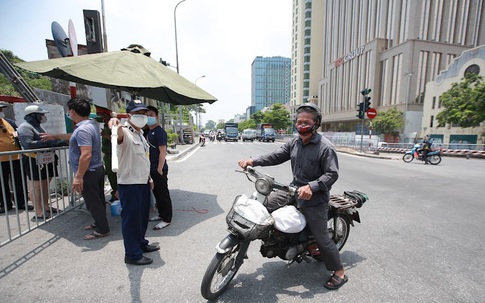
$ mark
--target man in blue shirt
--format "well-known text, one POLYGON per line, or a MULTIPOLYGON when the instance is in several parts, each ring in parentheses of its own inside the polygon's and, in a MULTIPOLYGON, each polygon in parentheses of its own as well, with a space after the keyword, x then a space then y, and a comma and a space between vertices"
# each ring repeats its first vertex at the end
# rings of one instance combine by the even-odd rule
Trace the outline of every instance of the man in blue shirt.
POLYGON ((101 154, 101 145, 100 130, 97 122, 89 118, 91 107, 89 101, 78 99, 72 99, 67 103, 69 116, 76 124, 76 128, 72 134, 58 135, 42 134, 43 141, 50 138, 59 139, 69 139, 69 158, 74 174, 74 179, 72 185, 72 190, 81 193, 87 208, 90 212, 95 222, 84 229, 93 231, 83 237, 86 240, 92 240, 110 235, 110 230, 106 214, 106 209, 104 191, 104 178, 105 174, 101 154))
POLYGON ((172 217, 172 204, 168 186, 168 166, 166 161, 167 145, 167 133, 158 123, 158 109, 152 106, 147 106, 148 111, 145 113, 148 117, 147 121, 148 129, 145 134, 150 146, 149 157, 150 155, 150 175, 154 183, 153 194, 154 194, 158 211, 158 215, 150 218, 150 221, 161 221, 152 229, 157 230, 165 228, 171 223, 172 217))

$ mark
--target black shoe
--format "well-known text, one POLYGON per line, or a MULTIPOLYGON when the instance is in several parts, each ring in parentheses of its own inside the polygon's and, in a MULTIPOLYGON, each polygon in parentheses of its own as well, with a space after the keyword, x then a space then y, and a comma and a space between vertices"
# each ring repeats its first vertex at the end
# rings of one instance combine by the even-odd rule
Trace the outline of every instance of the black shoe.
MULTIPOLYGON (((5 213, 6 211, 4 207, 0 207, 0 213, 5 213)), ((12 210, 13 207, 8 207, 7 210, 8 211, 12 210)))
POLYGON ((153 259, 143 256, 141 258, 137 260, 133 260, 126 257, 125 258, 124 260, 125 264, 138 265, 148 265, 152 263, 153 263, 153 259))
POLYGON ((28 207, 24 206, 19 206, 18 209, 25 210, 25 209, 29 210, 33 210, 34 208, 33 206, 29 205, 26 206, 28 207))
POLYGON ((144 247, 142 247, 143 252, 147 253, 154 252, 160 250, 160 247, 157 245, 148 245, 144 247))

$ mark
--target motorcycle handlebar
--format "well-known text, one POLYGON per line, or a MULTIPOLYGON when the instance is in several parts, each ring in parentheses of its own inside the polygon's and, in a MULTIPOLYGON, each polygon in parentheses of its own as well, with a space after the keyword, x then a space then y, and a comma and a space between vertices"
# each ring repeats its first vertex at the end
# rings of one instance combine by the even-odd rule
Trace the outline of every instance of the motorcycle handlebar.
POLYGON ((285 185, 276 181, 271 177, 267 175, 264 175, 255 170, 252 166, 247 166, 245 171, 242 171, 243 173, 251 175, 257 179, 262 178, 264 178, 268 180, 271 180, 271 184, 272 188, 280 190, 287 192, 292 196, 296 196, 298 188, 293 186, 285 185))

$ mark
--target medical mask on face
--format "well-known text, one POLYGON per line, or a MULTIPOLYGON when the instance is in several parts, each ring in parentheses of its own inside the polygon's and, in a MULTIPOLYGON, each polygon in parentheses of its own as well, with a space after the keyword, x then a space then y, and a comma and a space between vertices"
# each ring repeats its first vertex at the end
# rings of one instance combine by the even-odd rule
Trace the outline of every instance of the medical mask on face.
POLYGON ((48 119, 47 118, 44 114, 41 118, 40 122, 41 124, 47 122, 48 119))
POLYGON ((135 126, 139 128, 140 128, 144 127, 147 123, 148 118, 146 115, 140 114, 133 114, 135 115, 131 115, 131 117, 130 122, 135 126))
POLYGON ((145 123, 149 126, 152 126, 156 124, 157 122, 156 117, 152 117, 148 116, 147 121, 147 123, 145 123))
POLYGON ((0 112, 0 119, 3 119, 5 116, 4 112, 0 112))

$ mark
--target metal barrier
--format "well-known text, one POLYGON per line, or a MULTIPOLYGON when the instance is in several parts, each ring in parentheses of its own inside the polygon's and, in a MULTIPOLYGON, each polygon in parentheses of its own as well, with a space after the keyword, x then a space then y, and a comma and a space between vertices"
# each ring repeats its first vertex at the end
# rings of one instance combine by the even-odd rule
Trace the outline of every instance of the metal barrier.
POLYGON ((5 213, 0 214, 0 247, 5 245, 62 214, 77 207, 81 207, 84 203, 79 194, 71 193, 71 187, 73 176, 68 158, 68 147, 58 147, 56 148, 51 148, 4 152, 0 152, 0 156, 9 156, 9 161, 2 162, 0 169, 0 177, 5 213), (42 169, 50 161, 57 162, 57 171, 47 172, 47 179, 51 178, 47 190, 41 186, 41 182, 37 181, 31 180, 28 172, 37 169, 42 169), (43 203, 43 199, 36 204, 35 189, 40 190, 40 197, 47 196, 47 203, 43 203), (45 214, 42 219, 38 218, 35 211, 40 205, 43 214, 48 213, 51 215, 49 219, 45 214), (13 208, 8 211, 7 191, 10 192, 13 208), (21 209, 27 202, 34 207, 35 210, 21 209), (29 153, 36 153, 37 157, 32 160, 26 155, 29 153), (18 196, 23 194, 25 201, 20 201, 18 196), (20 160, 11 160, 16 158, 20 154, 20 160), (21 174, 19 178, 16 174, 21 174))

